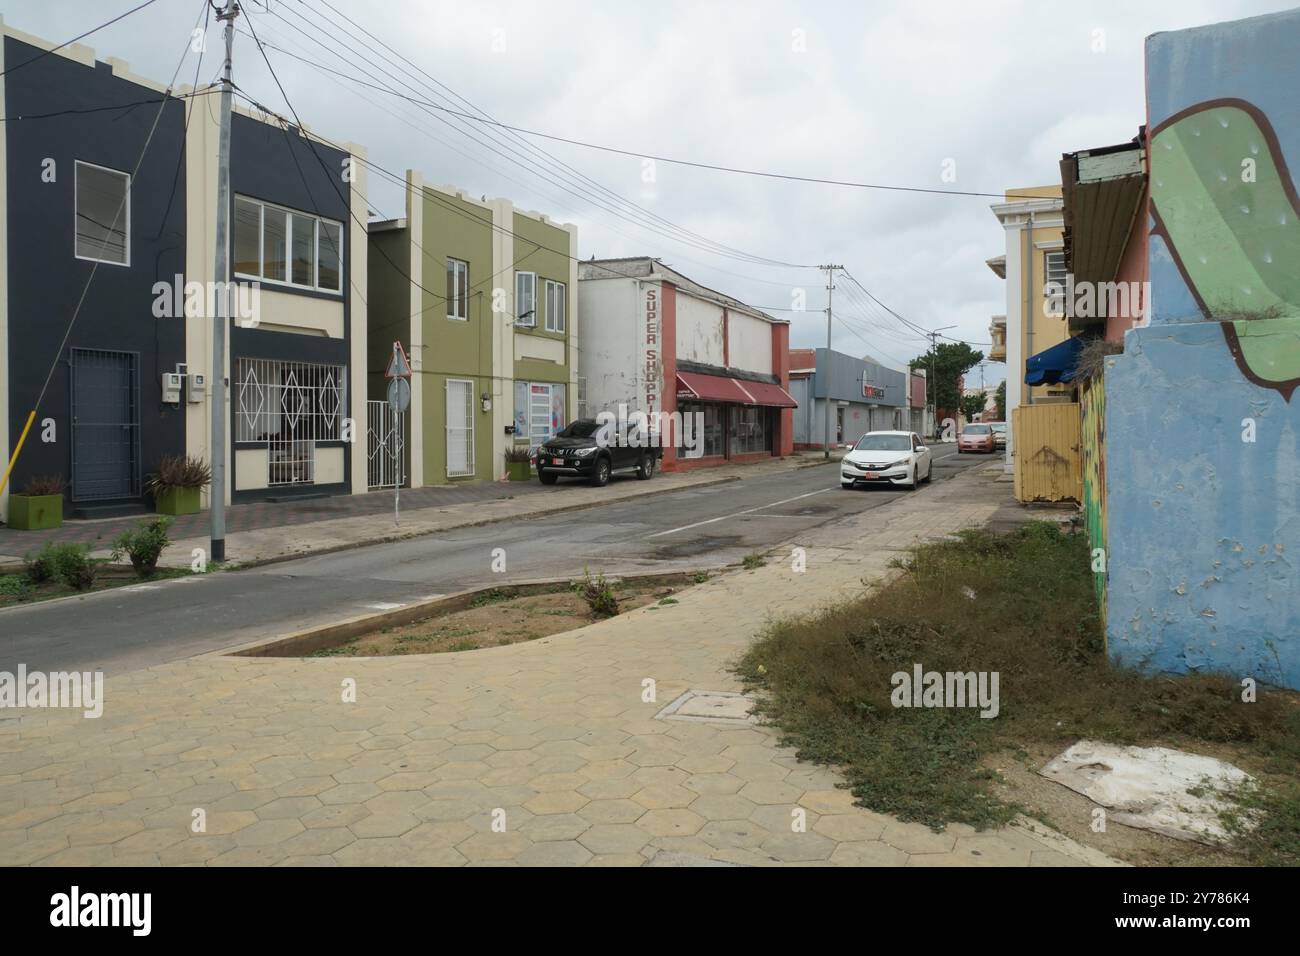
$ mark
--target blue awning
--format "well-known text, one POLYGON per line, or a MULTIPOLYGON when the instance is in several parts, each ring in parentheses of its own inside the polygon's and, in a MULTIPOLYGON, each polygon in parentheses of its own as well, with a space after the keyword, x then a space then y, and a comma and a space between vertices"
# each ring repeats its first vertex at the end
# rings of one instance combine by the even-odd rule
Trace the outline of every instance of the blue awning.
POLYGON ((1024 382, 1029 385, 1052 384, 1070 382, 1074 377, 1078 360, 1083 344, 1083 337, 1072 337, 1030 357, 1026 362, 1026 371, 1024 382))

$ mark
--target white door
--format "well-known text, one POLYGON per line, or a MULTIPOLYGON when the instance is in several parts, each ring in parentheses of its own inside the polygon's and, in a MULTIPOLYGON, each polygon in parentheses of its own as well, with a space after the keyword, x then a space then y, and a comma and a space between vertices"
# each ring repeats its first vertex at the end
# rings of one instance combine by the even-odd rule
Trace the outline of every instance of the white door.
POLYGON ((449 379, 446 383, 446 411, 447 477, 473 476, 475 472, 474 453, 473 402, 474 383, 470 380, 449 379))

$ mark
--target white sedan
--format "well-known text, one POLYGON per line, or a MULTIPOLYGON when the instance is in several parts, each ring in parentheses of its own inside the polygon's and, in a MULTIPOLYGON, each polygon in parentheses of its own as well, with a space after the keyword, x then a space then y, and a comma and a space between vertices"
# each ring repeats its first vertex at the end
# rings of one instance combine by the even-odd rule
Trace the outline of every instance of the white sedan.
POLYGON ((915 433, 896 431, 877 431, 864 434, 851 451, 841 461, 841 488, 848 490, 860 484, 886 484, 914 489, 922 482, 928 482, 932 476, 931 452, 915 433))

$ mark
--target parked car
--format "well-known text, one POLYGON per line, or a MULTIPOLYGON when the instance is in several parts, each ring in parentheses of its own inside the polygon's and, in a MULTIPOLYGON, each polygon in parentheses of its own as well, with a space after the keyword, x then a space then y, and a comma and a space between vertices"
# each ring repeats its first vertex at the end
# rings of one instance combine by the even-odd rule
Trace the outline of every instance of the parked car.
POLYGON ((996 442, 991 425, 982 423, 972 423, 966 425, 958 436, 958 452, 975 452, 994 453, 996 449, 996 442))
POLYGON ((996 447, 999 449, 1005 449, 1007 436, 1007 426, 1006 422, 991 422, 990 425, 993 431, 996 447))
POLYGON ((634 471, 638 479, 647 480, 655 474, 663 452, 656 441, 648 448, 645 438, 637 435, 634 429, 612 433, 595 420, 581 419, 571 423, 539 447, 536 457, 537 472, 541 483, 548 485, 555 484, 560 477, 574 477, 586 479, 596 486, 605 486, 614 472, 634 471))
POLYGON ((916 433, 898 431, 878 431, 865 433, 841 461, 841 488, 847 490, 860 485, 885 484, 915 489, 922 482, 928 482, 932 476, 932 464, 931 453, 916 433))

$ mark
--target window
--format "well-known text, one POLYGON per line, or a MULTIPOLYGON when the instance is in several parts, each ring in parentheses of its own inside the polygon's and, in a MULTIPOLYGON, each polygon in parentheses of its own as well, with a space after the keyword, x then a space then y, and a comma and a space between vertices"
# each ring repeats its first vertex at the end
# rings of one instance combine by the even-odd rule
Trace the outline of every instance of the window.
POLYGON ((547 331, 561 333, 565 332, 566 324, 566 286, 562 283, 547 280, 545 289, 546 297, 546 306, 545 327, 547 331))
POLYGON ((769 411, 766 407, 746 406, 739 406, 732 409, 731 419, 732 425, 730 453, 733 455, 766 451, 770 450, 768 419, 769 411))
POLYGON ((684 458, 694 458, 712 456, 722 456, 724 452, 724 430, 727 412, 724 406, 718 404, 691 402, 682 402, 679 409, 682 417, 682 424, 678 447, 678 456, 684 458))
POLYGON ((236 197, 233 228, 234 272, 236 276, 328 292, 341 292, 342 228, 340 223, 243 197, 236 197))
POLYGON ((515 295, 516 324, 522 327, 536 327, 536 273, 530 272, 517 272, 515 295))
POLYGON ((125 173, 77 161, 75 165, 74 253, 77 258, 112 264, 129 265, 130 176, 125 173))
POLYGON ((234 399, 235 403, 234 440, 238 443, 253 443, 266 446, 268 466, 267 482, 270 487, 315 482, 315 451, 318 442, 341 440, 341 411, 346 403, 346 371, 340 366, 240 357, 235 364, 234 399))
POLYGON ((463 261, 449 258, 447 262, 447 290, 446 294, 447 304, 447 318, 456 320, 468 321, 468 263, 463 261))
POLYGON ((1044 263, 1046 308, 1049 315, 1064 315, 1067 290, 1067 270, 1065 253, 1061 251, 1045 252, 1044 263))

